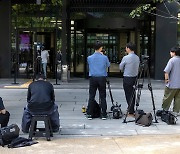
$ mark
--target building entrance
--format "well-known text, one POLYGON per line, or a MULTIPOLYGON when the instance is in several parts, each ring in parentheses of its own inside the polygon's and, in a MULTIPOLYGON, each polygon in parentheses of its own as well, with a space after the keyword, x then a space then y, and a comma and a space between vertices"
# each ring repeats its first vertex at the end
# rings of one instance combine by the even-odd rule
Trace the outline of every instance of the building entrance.
POLYGON ((132 32, 128 31, 116 31, 106 32, 108 31, 102 32, 90 32, 90 31, 85 35, 79 31, 76 34, 75 48, 74 57, 74 63, 73 68, 75 68, 70 71, 74 71, 74 75, 77 76, 88 77, 88 70, 87 57, 95 52, 93 47, 94 43, 98 40, 102 42, 104 46, 102 47, 104 48, 106 52, 105 53, 108 57, 110 61, 111 65, 111 66, 108 70, 108 75, 111 76, 120 76, 122 75, 119 70, 119 64, 122 58, 125 54, 125 48, 128 41, 130 41, 130 37, 132 32))
POLYGON ((55 47, 56 49, 55 42, 55 31, 44 31, 32 30, 22 29, 18 29, 17 34, 16 52, 12 53, 12 62, 17 66, 12 68, 12 71, 16 71, 15 70, 14 68, 16 68, 17 74, 18 77, 27 78, 33 78, 39 69, 36 68, 40 66, 37 66, 38 56, 39 56, 41 51, 41 47, 44 46, 47 51, 48 49, 49 54, 49 58, 47 70, 47 74, 49 78, 53 77, 55 73, 55 47))

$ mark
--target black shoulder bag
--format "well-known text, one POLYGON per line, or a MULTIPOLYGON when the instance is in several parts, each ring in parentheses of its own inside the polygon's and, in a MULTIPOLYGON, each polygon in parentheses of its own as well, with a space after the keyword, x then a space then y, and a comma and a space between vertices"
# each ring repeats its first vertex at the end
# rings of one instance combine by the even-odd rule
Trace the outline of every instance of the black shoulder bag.
POLYGON ((19 137, 19 132, 20 130, 17 124, 12 124, 6 127, 1 128, 0 131, 0 145, 4 147, 4 145, 10 144, 12 140, 18 137, 19 137))
POLYGON ((176 124, 177 119, 178 118, 169 111, 163 111, 161 115, 161 119, 162 121, 167 123, 168 125, 172 125, 176 124))
POLYGON ((146 113, 142 110, 136 110, 135 113, 135 123, 143 126, 150 126, 152 123, 153 117, 152 119, 152 114, 150 113, 146 113))

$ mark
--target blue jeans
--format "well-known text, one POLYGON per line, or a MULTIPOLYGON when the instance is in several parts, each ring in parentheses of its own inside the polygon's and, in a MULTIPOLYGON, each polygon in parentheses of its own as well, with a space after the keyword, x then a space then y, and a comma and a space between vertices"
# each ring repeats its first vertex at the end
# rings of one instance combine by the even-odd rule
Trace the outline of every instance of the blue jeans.
POLYGON ((47 63, 42 63, 43 73, 44 73, 44 77, 47 78, 47 63))

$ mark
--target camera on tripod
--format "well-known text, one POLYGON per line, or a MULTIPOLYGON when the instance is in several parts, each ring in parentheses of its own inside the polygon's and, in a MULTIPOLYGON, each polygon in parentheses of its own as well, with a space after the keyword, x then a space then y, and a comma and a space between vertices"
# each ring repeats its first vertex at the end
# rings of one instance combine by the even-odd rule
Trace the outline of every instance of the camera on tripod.
POLYGON ((147 55, 141 55, 141 60, 142 62, 146 60, 149 60, 149 56, 147 55))
MULTIPOLYGON (((136 111, 138 110, 140 100, 141 96, 141 91, 143 88, 145 77, 147 77, 148 81, 148 88, 151 94, 151 97, 153 109, 155 121, 155 123, 158 123, 156 116, 155 109, 156 111, 155 106, 155 104, 154 99, 152 87, 151 83, 150 74, 148 63, 149 57, 148 55, 141 55, 140 58, 139 72, 135 82, 134 88, 134 92, 131 97, 130 104, 130 106, 133 102, 133 99, 135 99, 136 105, 136 111), (137 94, 136 92, 137 89, 137 94)), ((129 107, 126 113, 125 119, 124 119, 123 123, 127 123, 126 119, 129 111, 129 107)), ((146 121, 141 121, 143 126, 145 124, 142 122, 148 122, 146 121)), ((136 112, 134 113, 137 114, 136 112)), ((138 118, 139 119, 142 117, 138 118)), ((131 122, 133 121, 128 121, 131 122)), ((138 121, 137 119, 136 121, 138 121)), ((149 113, 148 114, 149 116, 149 113)))
POLYGON ((146 63, 149 59, 149 56, 147 55, 142 55, 140 56, 141 58, 140 57, 141 64, 142 64, 146 63))
POLYGON ((140 61, 140 72, 142 70, 146 70, 148 66, 149 55, 148 57, 148 55, 141 55, 140 58, 141 56, 140 61))

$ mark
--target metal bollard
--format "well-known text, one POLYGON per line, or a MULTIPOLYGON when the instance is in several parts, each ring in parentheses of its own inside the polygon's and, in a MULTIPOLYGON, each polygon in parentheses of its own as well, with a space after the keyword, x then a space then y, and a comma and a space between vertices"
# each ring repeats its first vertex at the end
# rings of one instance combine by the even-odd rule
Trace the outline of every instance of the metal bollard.
POLYGON ((62 82, 68 82, 69 78, 69 74, 68 65, 62 65, 62 69, 61 78, 62 82))

